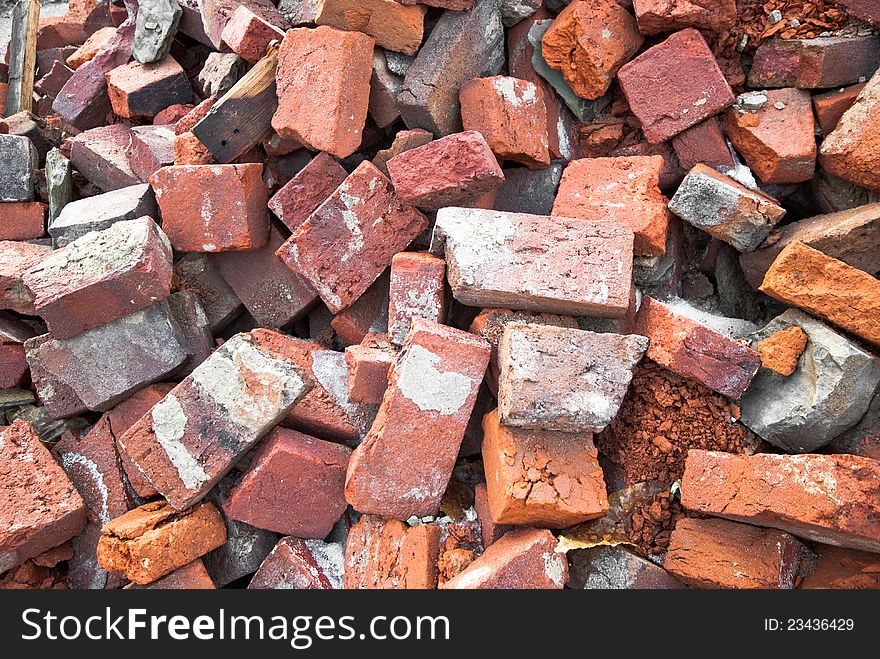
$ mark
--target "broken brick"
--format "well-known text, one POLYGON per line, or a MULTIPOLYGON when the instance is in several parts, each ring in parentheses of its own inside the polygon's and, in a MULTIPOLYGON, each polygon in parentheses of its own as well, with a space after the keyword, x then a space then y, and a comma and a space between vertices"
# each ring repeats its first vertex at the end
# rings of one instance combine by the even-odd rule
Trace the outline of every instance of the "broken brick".
POLYGON ((371 404, 380 404, 388 385, 389 372, 397 357, 397 353, 389 342, 385 348, 361 344, 347 347, 345 351, 345 358, 349 371, 348 393, 349 399, 355 402, 371 404))
POLYGON ((826 36, 810 39, 770 39, 762 43, 755 52, 753 64, 749 74, 748 83, 751 88, 768 88, 794 87, 802 89, 826 89, 861 82, 860 78, 872 76, 880 64, 880 38, 873 36, 862 37, 854 36, 826 36))
POLYGON ((82 199, 78 199, 65 204, 59 214, 49 222, 48 231, 56 248, 61 248, 93 231, 104 231, 120 221, 137 220, 144 217, 155 218, 159 217, 154 195, 148 184, 137 184, 82 199))
POLYGON ((803 352, 807 343, 807 336, 799 326, 793 326, 785 330, 781 330, 762 340, 758 343, 757 348, 763 367, 771 369, 786 377, 792 374, 796 369, 799 357, 803 352))
POLYGON ((113 124, 85 131, 73 138, 71 144, 70 159, 72 166, 92 183, 105 192, 142 183, 131 167, 127 153, 131 138, 131 129, 121 124, 113 124))
POLYGON ((331 196, 348 175, 344 168, 332 157, 324 153, 319 153, 288 182, 277 191, 269 200, 268 207, 285 225, 291 232, 300 227, 316 209, 331 196))
POLYGON ((51 254, 51 249, 46 246, 10 241, 0 241, 0 308, 30 315, 34 315, 34 295, 25 285, 23 279, 25 272, 51 254))
POLYGON ((676 135, 672 140, 672 144, 682 169, 689 172, 699 162, 719 170, 727 169, 732 170, 736 165, 722 130, 720 121, 716 117, 712 117, 676 135))
POLYGON ((343 585, 343 575, 345 559, 345 549, 341 544, 291 537, 281 539, 262 563, 248 586, 249 589, 341 589, 343 585))
POLYGON ((356 3, 349 0, 321 0, 317 5, 315 24, 326 25, 344 30, 362 32, 375 39, 377 45, 387 50, 413 55, 417 53, 421 45, 423 37, 423 26, 426 9, 422 5, 407 6, 393 0, 360 0, 356 3))
POLYGON ((436 589, 438 574, 437 564, 441 532, 439 526, 423 525, 411 527, 397 520, 385 520, 365 515, 350 529, 345 551, 344 588, 349 589, 436 589))
POLYGON ((139 126, 133 127, 130 134, 131 142, 128 153, 130 166, 135 173, 144 183, 148 183, 153 173, 162 167, 174 164, 174 150, 175 134, 172 127, 165 125, 154 125, 152 126, 139 126))
POLYGON ((388 335, 391 342, 398 345, 403 343, 414 317, 420 317, 438 323, 444 323, 447 311, 445 285, 445 261, 425 252, 401 252, 393 257, 391 266, 388 321, 388 335))
POLYGON ((727 31, 733 28, 737 20, 737 7, 736 0, 713 0, 706 2, 687 0, 634 0, 633 6, 639 30, 644 34, 652 35, 690 27, 715 32, 727 31))
POLYGON ((813 95, 812 102, 817 121, 823 133, 827 135, 834 130, 845 112, 852 106, 858 96, 864 88, 866 84, 857 84, 851 86, 813 95))
POLYGON ((287 26, 286 22, 280 14, 274 17, 274 23, 266 19, 266 13, 262 16, 255 14, 247 5, 240 5, 235 10, 221 32, 222 41, 234 52, 241 56, 244 60, 253 64, 265 56, 270 42, 283 40, 287 26))
POLYGON ((2 217, 0 221, 0 240, 8 240, 17 241, 42 238, 45 234, 45 225, 47 206, 41 202, 8 202, 0 204, 0 213, 2 217))

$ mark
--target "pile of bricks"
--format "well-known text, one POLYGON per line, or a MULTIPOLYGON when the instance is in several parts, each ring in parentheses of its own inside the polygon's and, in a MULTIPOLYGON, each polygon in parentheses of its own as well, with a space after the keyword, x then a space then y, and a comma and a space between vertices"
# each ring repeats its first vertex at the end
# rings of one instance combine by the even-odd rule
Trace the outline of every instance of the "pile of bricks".
POLYGON ((40 19, 38 0, 20 0, 0 77, 0 502, 0 588, 879 588, 880 576, 880 16, 873 0, 740 2, 733 0, 71 0, 67 15, 40 19))

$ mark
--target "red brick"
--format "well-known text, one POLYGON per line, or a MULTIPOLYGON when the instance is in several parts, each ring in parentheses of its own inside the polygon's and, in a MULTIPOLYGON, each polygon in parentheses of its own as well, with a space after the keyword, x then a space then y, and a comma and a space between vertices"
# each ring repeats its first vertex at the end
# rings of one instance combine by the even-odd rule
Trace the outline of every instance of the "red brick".
POLYGON ((321 539, 327 536, 347 506, 343 493, 346 468, 351 450, 343 446, 320 440, 292 430, 276 428, 266 439, 254 456, 249 468, 223 505, 224 513, 231 519, 283 534, 305 539, 321 539))
POLYGON ((262 248, 243 251, 220 252, 211 255, 210 260, 260 326, 267 328, 286 328, 305 316, 317 300, 317 294, 307 281, 284 265, 274 254, 286 240, 275 226, 270 226, 268 242, 262 248))
POLYGON ((369 105, 369 84, 372 68, 373 39, 360 32, 345 32, 325 26, 314 29, 296 28, 288 31, 281 45, 276 76, 279 105, 271 124, 281 138, 294 138, 313 150, 325 151, 342 159, 357 151, 360 145, 369 105))
POLYGON ((196 107, 191 104, 174 104, 158 112, 153 119, 153 125, 174 125, 181 119, 189 114, 196 107))
POLYGON ((347 346, 360 344, 369 333, 387 333, 388 325, 389 286, 390 276, 387 269, 354 303, 334 316, 331 321, 331 325, 342 344, 347 346))
POLYGON ((517 529, 509 531, 496 541, 479 557, 455 578, 442 585, 443 589, 562 589, 568 579, 568 565, 564 554, 556 552, 556 540, 552 533, 545 529, 517 529))
POLYGON ((165 108, 177 104, 188 103, 194 98, 189 82, 181 66, 172 57, 167 57, 161 61, 151 64, 144 64, 134 62, 115 68, 106 74, 108 93, 114 113, 124 118, 151 118, 165 108))
POLYGON ((389 295, 388 335, 392 343, 402 345, 409 330, 413 317, 419 317, 442 324, 445 320, 447 312, 445 285, 445 261, 425 252, 401 252, 392 258, 389 295))
POLYGON ((155 125, 151 126, 138 126, 131 128, 131 141, 128 153, 129 161, 131 168, 143 182, 147 183, 154 172, 162 167, 174 164, 174 149, 175 135, 172 127, 167 125, 155 125))
POLYGON ((31 240, 35 238, 41 238, 46 235, 46 204, 38 201, 14 201, 0 204, 0 240, 31 240))
POLYGON ((815 112, 816 118, 823 133, 827 135, 833 131, 844 114, 853 104, 858 96, 864 88, 866 84, 856 84, 851 86, 817 94, 812 97, 813 108, 815 112))
POLYGON ((375 421, 365 440, 352 454, 346 484, 346 499, 359 512, 406 519, 410 517, 436 514, 451 473, 488 361, 490 349, 486 342, 468 333, 417 318, 413 322, 402 352, 389 377, 389 385, 375 421))
POLYGON ((720 32, 732 29, 737 21, 737 9, 736 0, 711 0, 702 2, 690 0, 634 0, 633 5, 639 29, 643 34, 657 34, 690 27, 715 32, 720 32))
POLYGON ((767 103, 755 112, 745 112, 735 107, 727 110, 724 117, 724 132, 752 170, 765 183, 796 183, 810 180, 814 174, 817 151, 813 114, 810 93, 796 89, 780 89, 767 91, 767 103))
POLYGON ((386 521, 365 514, 350 530, 346 545, 344 579, 344 588, 350 589, 436 589, 438 574, 437 565, 441 532, 439 526, 425 525, 410 527, 397 520, 386 521))
POLYGON ((0 338, 0 389, 18 388, 22 385, 29 372, 29 368, 25 356, 25 350, 20 343, 0 338))
POLYGON ((847 590, 864 589, 880 589, 880 557, 875 553, 860 552, 853 550, 826 545, 816 546, 818 556, 815 569, 804 579, 800 587, 804 589, 843 589, 847 590))
POLYGON ((331 311, 337 313, 359 298, 389 265, 394 254, 402 250, 428 226, 428 219, 414 208, 402 202, 394 192, 388 179, 371 163, 363 161, 339 187, 292 235, 276 253, 287 266, 303 275, 314 286, 321 298, 331 311))
POLYGON ((396 133, 393 142, 389 148, 378 151, 372 162, 383 174, 388 175, 387 166, 388 160, 406 151, 425 145, 433 140, 433 136, 430 132, 417 128, 410 130, 402 130, 396 133))
POLYGON ((296 231, 308 218, 342 183, 348 175, 344 168, 334 159, 325 153, 320 153, 273 195, 268 203, 268 207, 287 227, 290 231, 296 231))
POLYGON ((876 37, 859 37, 849 35, 790 40, 770 39, 763 42, 756 50, 748 81, 750 87, 759 89, 770 87, 795 87, 805 89, 826 89, 860 82, 860 78, 872 76, 880 63, 880 40, 876 37))
POLYGON ((632 111, 641 122, 645 137, 652 143, 664 141, 716 114, 734 102, 735 98, 706 41, 698 31, 689 28, 675 33, 659 44, 650 48, 621 68, 618 79, 632 111))
POLYGON ((205 165, 214 164, 217 162, 210 150, 190 131, 186 131, 175 135, 174 146, 174 165, 205 165))
POLYGON ((880 520, 877 493, 880 486, 880 462, 865 457, 848 455, 792 455, 758 454, 750 456, 692 449, 688 453, 682 484, 682 505, 691 510, 757 525, 780 529, 817 542, 877 553, 880 546, 880 520))
POLYGON ((377 45, 385 49, 415 56, 422 43, 426 8, 420 5, 406 6, 394 0, 323 0, 317 3, 317 11, 315 21, 318 25, 326 25, 345 30, 362 32, 375 39, 377 45))
MULTIPOLYGON (((201 15, 202 30, 208 41, 208 45, 212 45, 215 50, 221 50, 223 41, 222 34, 225 27, 232 18, 238 7, 244 6, 260 17, 269 22, 273 22, 279 19, 278 12, 271 0, 201 0, 198 4, 198 10, 201 15)), ((181 21, 181 29, 186 30, 185 15, 181 21)), ((198 21, 198 13, 194 18, 198 21)), ((201 41, 197 35, 193 37, 201 41)), ((195 25, 194 31, 199 29, 195 25)))
POLYGON ((55 338, 64 339, 101 326, 149 306, 167 296, 171 288, 172 258, 171 246, 164 234, 150 218, 145 217, 137 220, 119 222, 102 231, 90 233, 53 252, 26 272, 22 281, 33 294, 35 312, 43 318, 55 338))
POLYGON ((781 531, 764 529, 725 520, 681 518, 672 533, 664 567, 670 573, 689 586, 701 588, 772 589, 793 589, 800 574, 808 560, 809 550, 794 537, 781 531))
POLYGON ((480 528, 482 544, 485 550, 513 527, 503 524, 496 524, 492 518, 491 512, 489 506, 487 486, 486 483, 480 483, 475 486, 474 503, 474 507, 480 528))
POLYGON ((482 453, 487 481, 488 506, 494 523, 563 528, 602 516, 609 508, 602 470, 597 459, 598 453, 593 443, 591 433, 573 434, 555 431, 529 430, 506 427, 499 423, 498 411, 494 410, 483 418, 484 435, 482 453))
POLYGON ((71 45, 81 45, 86 41, 87 37, 84 27, 80 22, 67 15, 58 16, 44 16, 40 18, 37 36, 37 51, 71 45))
POLYGON ((445 253, 448 280, 457 301, 469 306, 510 308, 519 310, 605 317, 623 317, 630 305, 633 233, 630 229, 602 222, 473 209, 443 208, 438 212, 430 251, 439 255, 445 253))
POLYGON ((9 426, 0 429, 0 539, 0 572, 4 572, 70 539, 83 529, 86 513, 84 502, 64 472, 40 441, 32 426, 24 421, 16 420, 9 426))
POLYGON ((838 0, 837 4, 845 10, 849 14, 859 19, 880 27, 880 8, 875 4, 873 0, 838 0))
POLYGON ((572 161, 565 167, 551 215, 609 223, 630 228, 635 235, 634 254, 642 256, 659 256, 665 254, 668 217, 666 206, 668 201, 659 190, 659 176, 664 164, 661 156, 633 156, 631 157, 593 158, 572 161))
POLYGON ((131 589, 187 590, 201 590, 216 589, 215 585, 207 571, 202 559, 197 559, 144 586, 132 585, 127 587, 131 589))
POLYGON ((343 588, 344 548, 339 543, 327 543, 316 540, 304 540, 292 537, 287 537, 281 539, 259 568, 248 586, 249 589, 339 589, 343 588))
POLYGON ((288 25, 280 14, 271 22, 256 14, 247 5, 241 5, 236 8, 231 17, 222 30, 221 37, 224 43, 234 52, 250 63, 256 63, 266 54, 270 41, 282 41, 288 25))
POLYGON ((537 169, 549 166, 550 159, 546 111, 543 96, 537 86, 531 82, 507 76, 496 76, 485 78, 477 78, 462 85, 460 89, 461 114, 464 131, 478 131, 483 135, 492 151, 498 158, 518 162, 532 169, 537 169))
POLYGON ((385 348, 366 345, 355 345, 347 347, 345 351, 345 358, 349 370, 348 393, 350 401, 370 404, 380 404, 388 385, 389 372, 397 357, 397 353, 389 342, 385 348))
POLYGON ((559 14, 542 38, 542 53, 549 66, 560 71, 577 96, 587 99, 597 99, 605 94, 618 71, 640 48, 644 39, 634 18, 617 0, 596 0, 590 1, 577 0, 570 4, 559 14))
POLYGON ((736 165, 721 128, 721 123, 716 117, 712 117, 676 135, 672 140, 673 147, 683 170, 688 171, 700 163, 704 164, 715 169, 733 169, 736 165))
POLYGON ((683 377, 695 380, 715 391, 736 400, 744 393, 760 366, 760 358, 756 352, 729 338, 674 311, 674 307, 670 307, 648 296, 643 296, 631 331, 648 337, 650 341, 646 354, 648 358, 683 377))
POLYGON ((178 510, 184 509, 205 495, 255 442, 273 427, 310 388, 301 369, 295 366, 295 340, 268 330, 255 330, 250 333, 237 335, 225 343, 118 439, 124 450, 160 493, 178 510))
POLYGON ((467 131, 462 133, 455 133, 403 153, 389 160, 387 166, 395 190, 402 200, 426 210, 435 210, 445 206, 465 205, 485 193, 498 188, 504 180, 503 173, 485 138, 478 131, 467 131))
POLYGON ((120 123, 84 131, 71 140, 70 160, 73 167, 104 192, 142 183, 130 166, 127 153, 131 138, 131 130, 120 123))
POLYGON ((768 270, 759 290, 784 303, 795 306, 825 319, 875 345, 880 347, 880 281, 867 273, 829 256, 800 242, 792 242, 782 250, 768 270))
POLYGON ((103 27, 90 35, 86 40, 74 53, 67 57, 65 62, 70 69, 75 70, 95 57, 100 49, 116 34, 116 27, 103 27))
POLYGON ((466 11, 472 9, 475 0, 399 0, 402 5, 411 5, 422 4, 428 6, 457 11, 466 11))
POLYGON ((121 572, 132 581, 138 584, 148 584, 182 567, 224 543, 226 539, 226 529, 218 510, 211 503, 201 503, 190 509, 179 511, 162 501, 158 501, 145 504, 112 520, 102 528, 97 550, 98 564, 107 570, 121 572))
MULTIPOLYGON (((35 83, 34 88, 38 93, 53 99, 59 95, 62 89, 67 82, 73 75, 73 71, 60 61, 55 61, 49 70, 44 73, 35 83)), ((0 83, 0 90, 4 91, 4 97, 6 84, 0 83)), ((5 103, 5 97, 2 102, 5 103)))
POLYGON ((235 165, 178 165, 160 168, 150 179, 161 212, 163 228, 176 250, 191 252, 220 252, 258 249, 266 244, 269 236, 269 222, 267 206, 268 194, 262 178, 262 164, 248 164, 235 165))
POLYGON ((25 285, 23 279, 24 274, 32 267, 51 254, 51 248, 47 246, 10 241, 0 241, 0 309, 7 309, 29 315, 34 315, 34 295, 25 285))

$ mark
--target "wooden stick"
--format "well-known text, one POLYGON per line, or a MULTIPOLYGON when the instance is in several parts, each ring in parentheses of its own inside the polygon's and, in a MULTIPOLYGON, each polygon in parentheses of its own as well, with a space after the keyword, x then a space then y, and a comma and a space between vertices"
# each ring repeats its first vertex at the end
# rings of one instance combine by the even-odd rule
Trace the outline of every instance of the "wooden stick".
POLYGON ((276 91, 275 74, 278 58, 278 44, 272 44, 264 57, 228 91, 191 130, 220 163, 230 163, 262 140, 271 130, 271 120, 278 106, 276 91))
POLYGON ((9 51, 10 55, 6 107, 6 116, 11 116, 22 111, 30 111, 33 106, 33 90, 36 62, 37 40, 40 12, 40 0, 20 0, 13 11, 13 20, 9 51))

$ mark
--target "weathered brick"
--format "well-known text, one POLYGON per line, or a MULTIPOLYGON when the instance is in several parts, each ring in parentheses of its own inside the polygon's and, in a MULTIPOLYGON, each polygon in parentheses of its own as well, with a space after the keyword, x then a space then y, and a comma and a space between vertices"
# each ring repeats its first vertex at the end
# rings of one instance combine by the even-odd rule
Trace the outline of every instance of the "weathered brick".
POLYGON ((555 431, 529 430, 507 427, 500 424, 497 409, 483 417, 484 435, 482 453, 486 474, 488 503, 494 523, 563 528, 602 516, 609 508, 602 470, 597 459, 597 452, 590 433, 573 434, 555 431))
POLYGON ((42 238, 45 234, 45 225, 47 206, 41 202, 8 202, 0 204, 0 240, 4 241, 9 240, 16 241, 42 238))
POLYGON ((174 164, 174 148, 175 134, 173 128, 167 125, 155 125, 151 126, 136 126, 131 129, 131 142, 128 152, 130 166, 143 183, 148 183, 151 175, 161 167, 174 164))
POLYGON ((142 183, 129 164, 127 152, 131 139, 131 129, 121 124, 113 124, 84 131, 72 139, 71 144, 70 159, 72 166, 92 183, 105 192, 142 183))
POLYGON ((712 117, 676 135, 672 140, 672 145, 683 169, 687 172, 700 162, 716 169, 733 169, 736 165, 721 128, 721 123, 716 117, 712 117))
POLYGON ((279 104, 271 125, 282 138, 294 138, 311 149, 324 151, 341 158, 348 157, 359 148, 368 111, 370 74, 372 69, 373 39, 360 32, 346 32, 327 26, 321 26, 315 29, 297 28, 287 31, 281 45, 276 76, 279 104), (322 108, 320 112, 313 111, 318 107, 322 108))
POLYGON ((486 140, 479 132, 472 130, 447 136, 398 155, 387 162, 387 167, 396 192, 402 200, 426 210, 436 210, 445 206, 466 205, 485 193, 498 188, 504 180, 504 175, 486 140), (454 167, 449 167, 447 163, 455 163, 454 167))
POLYGON ((71 55, 66 58, 65 62, 70 69, 75 70, 87 62, 94 58, 97 54, 116 33, 116 27, 103 27, 88 36, 84 43, 75 50, 71 55))
POLYGON ((345 351, 345 358, 349 371, 348 393, 349 399, 355 402, 371 404, 380 404, 388 385, 389 372, 397 357, 397 353, 389 341, 385 347, 373 347, 368 344, 355 345, 347 347, 345 351))
POLYGON ((360 0, 356 3, 349 0, 321 0, 317 5, 315 21, 318 25, 326 25, 345 30, 362 32, 375 39, 377 45, 388 50, 414 55, 419 51, 423 38, 425 7, 420 5, 407 6, 393 0, 360 0))
POLYGON ((40 441, 32 426, 21 420, 17 420, 0 430, 0 515, 0 571, 6 571, 70 539, 83 529, 86 513, 84 502, 64 472, 40 441))
POLYGON ((87 330, 96 328, 146 307, 167 296, 171 287, 172 261, 171 246, 161 229, 149 217, 116 223, 104 231, 92 232, 53 252, 23 274, 23 282, 34 296, 35 313, 43 318, 52 334, 59 339, 69 338, 87 330))
POLYGON ((445 321, 447 310, 445 286, 445 261, 425 252, 401 252, 393 257, 391 267, 389 297, 389 321, 388 335, 392 343, 399 345, 403 343, 414 317, 421 317, 434 322, 441 323, 445 321))
POLYGON ((272 196, 268 203, 268 207, 285 225, 291 231, 296 231, 308 218, 342 183, 348 175, 344 168, 334 159, 325 153, 320 153, 272 196))
POLYGON ((864 589, 880 589, 880 557, 875 553, 860 552, 848 549, 825 545, 817 545, 817 559, 815 568, 803 581, 800 587, 804 589, 843 589, 847 590, 864 589))
POLYGON ((542 54, 549 66, 562 72, 566 81, 580 98, 595 99, 605 94, 618 71, 640 48, 644 40, 634 17, 617 0, 601 0, 590 2, 578 0, 570 4, 559 14, 542 38, 542 54))
POLYGON ((725 520, 684 518, 679 520, 671 536, 669 548, 664 564, 665 569, 689 586, 699 588, 771 589, 791 589, 795 587, 800 574, 809 560, 809 551, 805 545, 787 533, 773 529, 764 529, 725 520))
POLYGON ((551 215, 602 222, 628 227, 635 233, 634 250, 635 255, 660 256, 665 252, 668 217, 666 206, 668 202, 659 190, 659 179, 664 160, 659 156, 624 157, 579 159, 569 163, 563 173, 551 215))
POLYGON ((734 102, 735 98, 704 38, 697 30, 689 28, 675 33, 659 44, 650 48, 621 68, 618 75, 618 80, 634 114, 641 121, 644 134, 649 142, 656 143, 666 140, 716 114, 734 102))
POLYGON ((736 0, 711 0, 704 2, 689 0, 633 0, 633 6, 639 30, 644 34, 656 34, 690 27, 715 32, 720 32, 732 29, 737 21, 737 9, 736 0))
POLYGON ((775 200, 759 192, 751 190, 728 176, 720 173, 705 164, 699 163, 689 172, 669 203, 669 210, 690 224, 731 245, 738 250, 744 252, 756 249, 769 235, 776 223, 780 221, 786 212, 775 200))
POLYGON ((286 328, 305 316, 317 300, 317 293, 305 279, 291 270, 276 257, 275 253, 286 240, 275 226, 270 226, 268 242, 261 248, 253 250, 215 253, 208 258, 260 326, 268 328, 286 328))
POLYGON ((562 589, 568 579, 568 565, 564 554, 556 552, 556 539, 547 529, 516 529, 509 531, 491 545, 458 576, 442 585, 443 589, 562 589))
POLYGON ((390 274, 387 269, 352 305, 334 315, 331 321, 331 327, 336 333, 339 340, 346 346, 360 344, 369 333, 387 334, 388 324, 389 290, 390 274))
POLYGON ((146 585, 139 585, 133 584, 126 586, 126 589, 188 590, 214 590, 216 586, 208 573, 202 560, 198 558, 191 562, 146 585))
POLYGON ((138 184, 66 203, 55 219, 50 221, 47 232, 52 236, 54 245, 58 248, 63 247, 93 231, 104 231, 116 223, 145 217, 158 218, 158 210, 153 192, 148 184, 138 184))
POLYGON ((448 280, 457 301, 470 306, 510 308, 520 310, 577 315, 619 317, 624 315, 630 304, 633 235, 630 229, 600 222, 475 209, 443 208, 438 212, 430 251, 446 258, 448 280))
POLYGON ((503 169, 505 182, 498 188, 494 206, 494 210, 541 215, 550 215, 555 201, 565 165, 562 161, 551 162, 548 168, 540 170, 531 170, 520 167, 503 169))
POLYGON ((800 242, 792 242, 782 250, 768 270, 759 290, 776 299, 819 316, 875 345, 880 347, 880 282, 874 277, 841 261, 828 256, 800 242))
POLYGON ((28 340, 25 345, 34 386, 48 413, 55 418, 81 413, 87 410, 105 411, 141 387, 166 377, 186 361, 188 345, 165 300, 156 304, 97 328, 68 339, 56 339, 47 334, 28 340))
POLYGON ((41 117, 27 111, 22 111, 0 120, 0 134, 5 134, 21 136, 29 138, 37 151, 39 167, 44 167, 47 153, 53 148, 61 146, 62 133, 58 128, 51 126, 41 117))
POLYGON ((225 539, 225 526, 217 509, 211 503, 202 503, 185 510, 176 510, 165 502, 158 501, 145 504, 112 520, 102 528, 97 553, 99 565, 107 570, 121 572, 132 581, 138 584, 148 584, 184 566, 222 544, 225 539))
POLYGON ((247 66, 247 62, 235 53, 218 53, 214 52, 209 54, 197 76, 192 83, 196 92, 203 98, 217 100, 227 92, 244 76, 247 66))
POLYGON ((880 126, 880 72, 873 76, 859 95, 851 108, 844 113, 836 128, 822 141, 819 152, 818 161, 822 168, 835 175, 874 191, 880 191, 880 160, 878 160, 877 137, 880 126))
POLYGON ((869 458, 849 455, 780 455, 763 453, 749 456, 691 449, 688 453, 682 484, 682 503, 687 509, 757 525, 780 529, 817 542, 866 551, 876 552, 880 544, 880 523, 877 516, 877 491, 880 486, 880 463, 869 458))
POLYGON ((823 133, 827 135, 834 130, 845 112, 852 106, 858 96, 864 88, 866 84, 857 84, 841 88, 818 94, 812 95, 812 102, 817 121, 823 133))
POLYGON ((60 61, 55 61, 49 70, 44 73, 35 83, 34 88, 37 92, 54 100, 60 94, 62 89, 69 79, 73 76, 74 72, 60 61))
POLYGON ((295 366, 294 340, 268 330, 255 330, 251 333, 239 334, 227 341, 122 436, 118 438, 127 453, 158 490, 176 509, 181 510, 203 497, 208 490, 228 472, 239 458, 282 417, 311 387, 302 370, 295 366))
POLYGON ((408 128, 422 128, 437 136, 449 135, 461 129, 459 95, 460 86, 471 78, 498 75, 504 63, 504 33, 500 11, 500 0, 475 0, 471 6, 461 3, 455 8, 467 10, 443 12, 405 76, 403 86, 398 95, 400 113, 408 128))
POLYGON ((343 446, 320 440, 298 432, 277 427, 267 438, 253 458, 249 468, 223 505, 223 510, 228 517, 261 528, 303 539, 321 539, 327 536, 347 505, 343 493, 346 468, 351 450, 343 446))
POLYGON ((860 78, 872 76, 880 64, 880 38, 873 36, 862 37, 850 36, 829 36, 810 39, 796 39, 792 40, 772 39, 763 42, 757 49, 747 83, 753 88, 782 87, 794 87, 805 89, 838 87, 859 82, 860 78))
POLYGON ((357 511, 402 519, 411 517, 436 514, 451 473, 488 361, 490 349, 486 342, 468 333, 417 318, 413 322, 402 352, 389 377, 389 387, 370 432, 351 457, 346 483, 346 499, 357 511))
POLYGON ((345 552, 344 588, 350 589, 436 589, 438 575, 437 564, 441 532, 439 526, 423 525, 411 527, 397 520, 386 521, 380 518, 365 515, 350 529, 345 552))
POLYGON ((642 336, 607 333, 603 334, 562 327, 514 322, 506 325, 498 345, 500 368, 498 383, 499 414, 502 423, 508 426, 538 430, 573 432, 597 432, 602 430, 616 414, 627 391, 633 370, 648 346, 648 340, 642 336), (554 373, 550 381, 545 380, 540 373, 554 373))
MULTIPOLYGON (((237 9, 243 5, 258 16, 269 22, 277 19, 278 13, 271 0, 199 0, 198 5, 198 10, 201 14, 201 19, 204 33, 215 50, 221 50, 223 42, 222 34, 225 27, 232 18, 237 9)), ((182 20, 181 27, 182 31, 187 28, 182 20)))
POLYGON ((756 251, 740 255, 740 264, 747 281, 755 290, 759 287, 767 270, 784 247, 793 242, 798 241, 868 273, 880 272, 880 204, 868 204, 835 213, 820 215, 790 223, 781 227, 778 240, 756 251))
POLYGON ((221 32, 221 39, 231 50, 252 64, 260 60, 266 53, 270 42, 282 40, 289 25, 285 19, 279 14, 270 14, 268 10, 259 15, 255 13, 246 5, 240 5, 235 10, 221 32))
POLYGON ((0 338, 0 389, 8 389, 21 387, 28 375, 29 370, 25 355, 25 351, 23 347, 20 343, 0 338))
POLYGON ((34 200, 35 187, 37 178, 38 154, 33 144, 27 137, 16 135, 0 134, 0 158, 5 165, 0 173, 0 202, 25 202, 34 200))
POLYGON ((681 589, 685 586, 665 570, 651 561, 623 547, 599 546, 569 552, 569 588, 594 590, 599 589, 681 589))
POLYGON ((507 76, 496 76, 485 78, 477 78, 464 83, 460 90, 461 115, 464 131, 478 131, 483 135, 492 151, 498 158, 521 163, 532 169, 547 167, 550 161, 546 111, 543 95, 534 83, 507 76))
POLYGON ((341 544, 324 542, 320 540, 303 540, 292 536, 281 539, 259 568, 248 586, 249 589, 341 589, 343 585, 343 577, 345 558, 345 549, 341 544))
POLYGON ((161 212, 163 228, 175 249, 190 252, 220 252, 258 249, 266 244, 269 236, 268 193, 262 178, 262 164, 249 163, 237 165, 175 165, 157 170, 150 179, 161 212))
POLYGON ((747 112, 737 107, 728 109, 724 117, 724 129, 725 133, 753 171, 765 183, 796 183, 810 180, 814 174, 817 152, 813 111, 809 92, 796 89, 779 89, 766 92, 767 103, 755 112, 747 112))
POLYGON ((392 189, 390 181, 371 163, 363 161, 339 187, 292 235, 275 253, 285 264, 308 280, 331 311, 337 313, 359 298, 389 265, 394 254, 401 251, 428 226, 428 219, 414 208, 402 202, 392 189))
POLYGON ((191 291, 198 295, 202 306, 208 318, 212 331, 218 331, 227 325, 241 309, 241 302, 231 287, 226 283, 219 270, 208 256, 202 253, 192 253, 186 255, 175 263, 174 268, 175 285, 177 289, 191 291))
POLYGON ((737 399, 745 392, 760 366, 760 358, 756 352, 736 341, 675 311, 675 309, 648 296, 643 296, 631 331, 648 337, 649 343, 645 356, 666 368, 684 377, 693 379, 730 398, 737 399))

